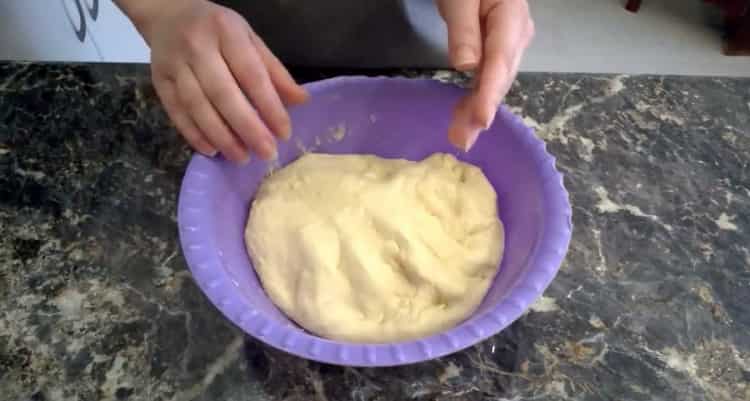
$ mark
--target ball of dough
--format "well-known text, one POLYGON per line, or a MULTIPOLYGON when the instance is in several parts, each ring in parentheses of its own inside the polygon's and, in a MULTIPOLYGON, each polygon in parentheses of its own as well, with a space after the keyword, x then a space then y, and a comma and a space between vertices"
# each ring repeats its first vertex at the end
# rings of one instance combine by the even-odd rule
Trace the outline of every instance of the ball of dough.
POLYGON ((498 216, 496 193, 480 169, 445 154, 435 154, 420 162, 363 155, 307 154, 269 177, 261 185, 252 206, 245 234, 246 244, 257 273, 269 297, 286 314, 306 330, 326 338, 351 342, 380 343, 416 339, 451 328, 471 315, 481 302, 498 268, 503 249, 504 231, 498 216))

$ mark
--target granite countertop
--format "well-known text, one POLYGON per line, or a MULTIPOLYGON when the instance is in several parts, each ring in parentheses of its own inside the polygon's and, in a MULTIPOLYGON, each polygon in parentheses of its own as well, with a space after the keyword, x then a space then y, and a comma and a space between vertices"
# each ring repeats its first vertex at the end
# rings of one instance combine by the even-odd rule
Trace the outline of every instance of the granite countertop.
MULTIPOLYGON (((326 366, 289 356, 245 337, 209 303, 191 280, 179 248, 176 224, 176 200, 179 183, 190 153, 170 127, 150 87, 146 66, 17 64, 0 65, 0 400, 386 400, 750 400, 750 79, 540 74, 522 74, 506 101, 547 143, 565 177, 574 210, 575 230, 567 259, 545 296, 507 330, 477 346, 450 357, 413 366, 385 369, 366 369, 326 366)), ((438 73, 443 79, 460 79, 452 74, 438 73)), ((324 73, 308 72, 297 76, 316 77, 324 73)))

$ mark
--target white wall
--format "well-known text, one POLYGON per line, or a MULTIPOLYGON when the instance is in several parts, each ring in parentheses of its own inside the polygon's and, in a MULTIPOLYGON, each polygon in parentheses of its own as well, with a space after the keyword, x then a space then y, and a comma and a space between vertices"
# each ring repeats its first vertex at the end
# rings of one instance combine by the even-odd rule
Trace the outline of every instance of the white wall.
POLYGON ((1 0, 0 5, 0 60, 67 61, 149 62, 149 49, 130 22, 110 0, 1 0))
POLYGON ((625 0, 529 0, 536 28, 536 36, 521 66, 523 71, 576 72, 605 73, 702 75, 721 76, 750 76, 750 57, 731 57, 722 55, 721 17, 718 9, 699 0, 643 0, 640 12, 633 14, 624 9, 625 0))

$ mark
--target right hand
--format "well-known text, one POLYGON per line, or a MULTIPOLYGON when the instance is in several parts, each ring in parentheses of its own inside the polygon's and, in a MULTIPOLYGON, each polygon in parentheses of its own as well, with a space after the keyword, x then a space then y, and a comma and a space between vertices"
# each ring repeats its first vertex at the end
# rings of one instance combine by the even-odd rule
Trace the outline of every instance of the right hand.
POLYGON ((247 162, 250 155, 247 149, 264 159, 273 159, 276 154, 276 138, 288 139, 291 134, 291 122, 285 106, 304 102, 308 96, 305 90, 297 84, 282 64, 255 33, 244 18, 232 10, 205 0, 172 0, 160 2, 135 23, 151 48, 151 67, 153 84, 169 116, 179 131, 195 150, 207 155, 214 155, 218 151, 231 161, 242 163, 247 162))
POLYGON ((454 118, 449 129, 449 139, 458 148, 468 151, 476 141, 481 131, 490 127, 502 100, 510 88, 516 76, 524 53, 534 35, 534 23, 526 0, 436 0, 439 10, 447 25, 449 38, 450 58, 455 68, 462 71, 476 70, 476 86, 472 92, 459 101, 454 113, 454 118))

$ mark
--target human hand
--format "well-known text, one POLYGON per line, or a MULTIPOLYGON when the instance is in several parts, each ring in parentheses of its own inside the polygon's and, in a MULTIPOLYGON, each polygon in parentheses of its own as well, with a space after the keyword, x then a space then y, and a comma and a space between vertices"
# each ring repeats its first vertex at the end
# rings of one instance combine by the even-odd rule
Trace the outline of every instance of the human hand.
POLYGON ((213 155, 218 151, 233 162, 246 162, 249 158, 248 148, 266 161, 276 156, 276 138, 287 139, 291 134, 291 122, 285 106, 304 102, 307 97, 305 90, 295 82, 286 69, 254 32, 243 17, 229 9, 205 0, 174 0, 166 2, 149 2, 155 6, 147 10, 140 9, 134 21, 151 48, 151 67, 153 83, 167 113, 179 131, 195 150, 207 155, 213 155))
POLYGON ((472 147, 481 131, 490 127, 502 99, 509 90, 516 75, 524 52, 534 35, 534 26, 526 0, 436 0, 439 10, 447 25, 450 57, 451 62, 456 69, 462 71, 476 70, 475 86, 471 93, 459 101, 448 133, 450 141, 457 147, 466 151, 472 147))

